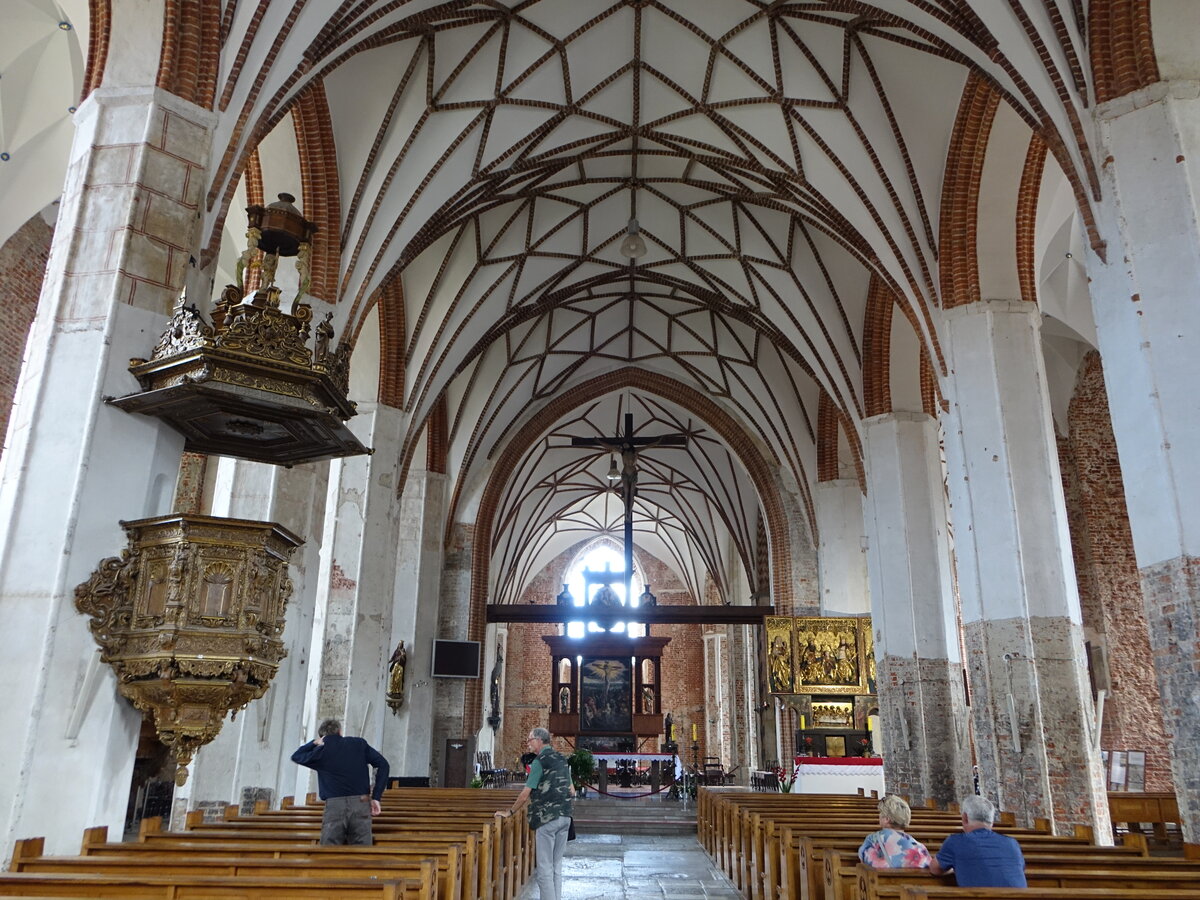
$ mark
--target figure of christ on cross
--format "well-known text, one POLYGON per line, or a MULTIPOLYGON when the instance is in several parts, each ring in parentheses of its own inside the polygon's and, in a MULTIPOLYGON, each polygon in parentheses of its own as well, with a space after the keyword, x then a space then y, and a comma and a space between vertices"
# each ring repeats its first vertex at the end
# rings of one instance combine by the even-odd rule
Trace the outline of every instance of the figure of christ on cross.
POLYGON ((620 453, 622 461, 621 478, 621 490, 624 507, 624 579, 625 591, 624 598, 626 605, 630 604, 633 549, 633 506, 637 490, 637 453, 652 448, 684 448, 687 444, 687 436, 681 433, 634 437, 632 413, 626 412, 624 418, 624 434, 619 434, 614 437, 571 437, 571 447, 601 448, 612 453, 620 453))

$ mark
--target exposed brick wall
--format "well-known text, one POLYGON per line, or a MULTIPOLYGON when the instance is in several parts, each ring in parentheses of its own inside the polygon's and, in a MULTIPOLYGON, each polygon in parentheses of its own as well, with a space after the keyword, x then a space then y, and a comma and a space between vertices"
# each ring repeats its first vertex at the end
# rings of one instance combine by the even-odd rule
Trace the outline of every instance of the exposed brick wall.
MULTIPOLYGON (((547 725, 550 701, 551 667, 550 650, 540 637, 558 633, 558 626, 546 624, 510 624, 505 668, 504 708, 501 728, 493 758, 496 765, 514 768, 525 749, 525 738, 530 728, 547 725)), ((705 716, 703 635, 700 626, 690 625, 652 626, 649 634, 673 639, 665 648, 662 665, 662 701, 664 713, 671 712, 676 726, 676 735, 686 762, 691 762, 690 726, 692 722, 704 723, 705 716)), ((522 603, 551 604, 561 589, 566 569, 577 557, 582 545, 577 545, 550 562, 531 582, 521 599, 522 603)), ((695 600, 664 563, 639 553, 638 565, 648 578, 660 605, 693 605, 695 600)), ((701 762, 706 752, 703 730, 701 726, 699 755, 701 762)), ((657 742, 646 742, 645 751, 658 751, 657 742)), ((556 740, 556 749, 569 750, 567 742, 556 740)))
POLYGON ((1197 662, 1200 658, 1200 557, 1183 556, 1142 568, 1141 574, 1147 609, 1150 640, 1163 698, 1164 719, 1169 734, 1174 741, 1174 786, 1183 823, 1183 839, 1191 843, 1200 842, 1200 742, 1195 740, 1196 724, 1200 717, 1200 693, 1197 689, 1197 662))
POLYGON ((35 314, 49 253, 53 230, 38 214, 34 216, 0 248, 0 320, 0 434, 5 434, 23 358, 27 335, 35 314))
POLYGON ((1086 639, 1106 648, 1114 692, 1106 701, 1101 745, 1105 749, 1147 751, 1146 790, 1173 791, 1169 757, 1161 716, 1161 705, 1150 648, 1140 574, 1136 565, 1120 467, 1099 354, 1092 351, 1081 364, 1068 414, 1069 436, 1060 440, 1060 456, 1086 639))

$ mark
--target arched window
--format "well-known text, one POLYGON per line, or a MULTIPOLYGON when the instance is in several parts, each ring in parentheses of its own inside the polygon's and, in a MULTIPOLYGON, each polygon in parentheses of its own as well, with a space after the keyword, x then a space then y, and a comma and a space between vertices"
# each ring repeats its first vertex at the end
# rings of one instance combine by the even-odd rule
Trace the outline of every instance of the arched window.
MULTIPOLYGON (((591 549, 569 570, 564 581, 577 606, 585 606, 602 586, 598 584, 586 584, 583 571, 601 572, 608 568, 619 576, 624 572, 624 559, 622 553, 612 545, 602 544, 591 549)), ((603 631, 595 622, 572 622, 566 624, 566 635, 580 639, 587 633, 603 631)), ((613 633, 626 633, 631 637, 645 636, 647 632, 646 625, 634 622, 619 621, 609 630, 613 633)), ((636 609, 637 599, 646 587, 643 577, 635 565, 631 582, 633 595, 632 606, 636 609)), ((624 605, 630 606, 631 602, 625 597, 625 587, 623 577, 619 577, 610 586, 624 605)))

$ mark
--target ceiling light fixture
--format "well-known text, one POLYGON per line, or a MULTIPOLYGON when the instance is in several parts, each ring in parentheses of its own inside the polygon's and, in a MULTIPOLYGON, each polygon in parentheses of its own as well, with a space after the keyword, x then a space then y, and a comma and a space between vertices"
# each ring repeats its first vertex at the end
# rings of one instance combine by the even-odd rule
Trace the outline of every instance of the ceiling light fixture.
POLYGON ((633 260, 639 259, 647 254, 647 246, 639 231, 639 225, 636 218, 631 218, 628 223, 626 235, 620 246, 620 251, 622 255, 633 260))
POLYGON ((607 479, 610 485, 614 485, 620 481, 622 476, 615 459, 615 455, 610 455, 610 469, 606 476, 607 479))

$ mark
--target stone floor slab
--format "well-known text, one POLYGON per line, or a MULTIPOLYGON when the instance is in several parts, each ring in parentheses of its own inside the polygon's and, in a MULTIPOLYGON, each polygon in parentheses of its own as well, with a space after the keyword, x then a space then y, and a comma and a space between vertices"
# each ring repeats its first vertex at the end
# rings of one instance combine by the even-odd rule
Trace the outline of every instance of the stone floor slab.
MULTIPOLYGON (((740 896, 726 877, 715 867, 694 836, 663 836, 590 834, 568 844, 563 866, 563 900, 680 900, 737 900, 740 896)), ((520 895, 519 900, 539 900, 536 878, 532 878, 520 895)))

